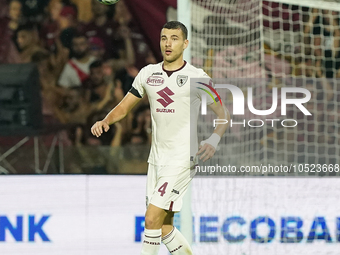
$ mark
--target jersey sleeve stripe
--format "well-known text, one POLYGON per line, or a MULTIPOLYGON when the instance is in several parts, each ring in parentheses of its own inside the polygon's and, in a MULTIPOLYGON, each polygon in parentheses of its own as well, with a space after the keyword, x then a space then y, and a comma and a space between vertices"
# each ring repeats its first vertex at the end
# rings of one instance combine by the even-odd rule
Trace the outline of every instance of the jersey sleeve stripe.
POLYGON ((133 87, 130 87, 132 88, 128 91, 137 97, 139 98, 143 98, 142 97, 138 91, 136 91, 138 90, 133 87))

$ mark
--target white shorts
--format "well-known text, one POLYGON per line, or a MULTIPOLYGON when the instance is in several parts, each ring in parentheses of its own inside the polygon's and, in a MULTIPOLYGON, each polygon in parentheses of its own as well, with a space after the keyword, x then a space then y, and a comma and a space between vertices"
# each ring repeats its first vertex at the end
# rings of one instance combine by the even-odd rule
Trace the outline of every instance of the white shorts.
POLYGON ((184 195, 193 176, 190 175, 190 168, 174 166, 161 166, 150 164, 149 163, 147 177, 146 202, 146 207, 150 203, 160 208, 171 211, 178 212, 182 209, 182 200, 184 195))

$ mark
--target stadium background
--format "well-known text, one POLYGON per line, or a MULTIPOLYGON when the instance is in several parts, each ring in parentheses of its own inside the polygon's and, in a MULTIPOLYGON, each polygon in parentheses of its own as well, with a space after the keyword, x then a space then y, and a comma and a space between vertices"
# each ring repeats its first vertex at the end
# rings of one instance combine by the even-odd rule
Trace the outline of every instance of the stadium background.
MULTIPOLYGON (((178 11, 176 1, 144 1, 122 0, 116 6, 104 7, 90 1, 36 1, 24 0, 7 2, 3 0, 1 4, 0 49, 0 174, 0 254, 109 254, 114 253, 135 254, 139 252, 143 223, 146 162, 150 141, 150 114, 146 101, 142 102, 126 120, 115 126, 104 139, 94 139, 88 133, 90 125, 116 104, 128 90, 137 71, 146 64, 161 61, 158 44, 161 27, 168 20, 178 19, 191 24, 191 50, 186 56, 195 66, 202 67, 217 82, 233 79, 244 92, 256 78, 261 81, 253 87, 254 108, 269 109, 271 105, 271 92, 273 87, 305 87, 313 94, 306 106, 313 116, 302 116, 292 108, 289 117, 297 120, 299 124, 295 129, 286 129, 279 126, 258 128, 230 128, 221 142, 217 155, 209 164, 222 163, 235 165, 326 164, 327 171, 315 172, 298 171, 288 174, 273 173, 255 177, 200 176, 194 179, 191 192, 185 211, 176 217, 176 225, 192 239, 195 254, 337 254, 340 249, 339 180, 339 172, 329 170, 328 165, 340 164, 339 93, 338 81, 340 28, 339 23, 340 4, 334 1, 267 1, 251 0, 229 1, 179 1, 178 11), (77 54, 73 51, 71 38, 86 34, 90 50, 83 57, 88 69, 94 57, 101 60, 91 67, 92 73, 79 83, 61 84, 62 70, 70 58, 77 59, 77 54)), ((206 137, 213 131, 204 119, 200 121, 199 138, 206 137)), ((218 92, 232 110, 232 99, 228 93, 218 92)), ((273 114, 272 118, 282 119, 280 115, 273 114)), ((246 118, 252 118, 252 114, 246 113, 246 118)))

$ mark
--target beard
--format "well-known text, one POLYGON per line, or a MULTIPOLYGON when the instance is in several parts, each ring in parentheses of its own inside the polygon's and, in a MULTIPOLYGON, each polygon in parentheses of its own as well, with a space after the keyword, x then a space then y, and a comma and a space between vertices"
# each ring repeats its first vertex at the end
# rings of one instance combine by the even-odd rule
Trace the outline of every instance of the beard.
POLYGON ((98 79, 94 80, 91 81, 93 81, 93 85, 96 87, 101 87, 99 86, 105 85, 105 83, 104 79, 98 79))
POLYGON ((75 51, 74 53, 73 51, 73 55, 76 59, 80 59, 83 58, 87 55, 87 51, 79 52, 75 51))

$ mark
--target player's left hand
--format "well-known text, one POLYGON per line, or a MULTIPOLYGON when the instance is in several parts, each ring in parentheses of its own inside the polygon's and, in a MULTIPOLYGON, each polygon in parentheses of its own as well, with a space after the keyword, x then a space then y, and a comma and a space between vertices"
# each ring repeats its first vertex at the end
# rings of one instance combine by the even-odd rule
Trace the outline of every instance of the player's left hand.
POLYGON ((198 149, 197 155, 202 155, 198 158, 201 160, 203 160, 203 162, 207 161, 208 159, 212 158, 216 150, 211 144, 207 143, 204 144, 199 146, 199 151, 198 149))

